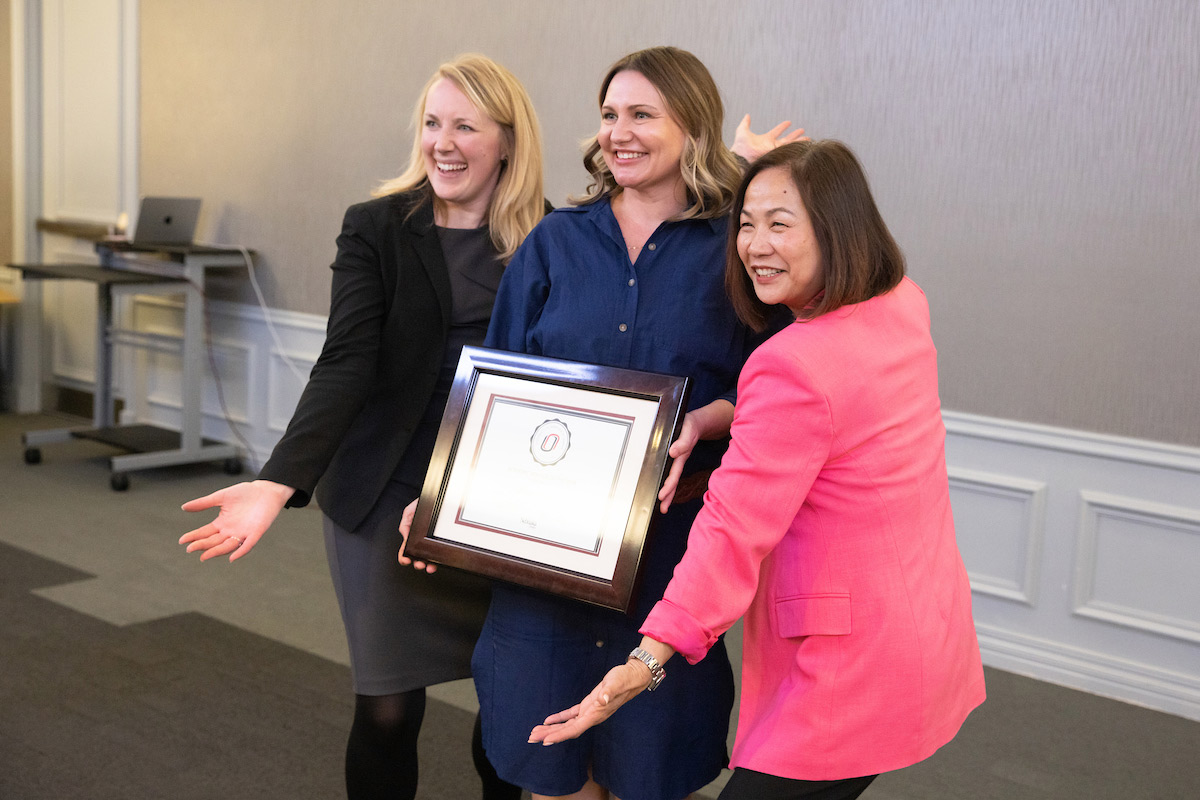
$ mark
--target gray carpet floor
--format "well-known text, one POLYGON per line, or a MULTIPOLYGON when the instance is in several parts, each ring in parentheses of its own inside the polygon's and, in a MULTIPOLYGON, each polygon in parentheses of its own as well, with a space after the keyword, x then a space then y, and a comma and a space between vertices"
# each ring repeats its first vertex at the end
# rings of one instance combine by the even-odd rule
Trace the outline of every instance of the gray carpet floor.
MULTIPOLYGON (((352 705, 346 667, 193 612, 126 626, 115 626, 38 597, 31 590, 88 576, 0 543, 0 707, 0 797, 7 799, 106 798, 334 798, 342 796, 341 758, 352 705)), ((423 788, 427 797, 469 797, 478 794, 468 747, 474 714, 437 701, 429 704, 422 748, 423 788)))
MULTIPOLYGON (((24 465, 18 436, 22 430, 63 424, 55 417, 0 415, 0 800, 167 798, 337 798, 343 796, 341 762, 351 705, 344 644, 320 544, 319 517, 312 511, 288 511, 252 555, 236 564, 195 562, 174 541, 195 522, 177 506, 229 482, 218 466, 200 465, 136 473, 128 493, 110 491, 105 457, 116 451, 86 441, 44 447, 40 465, 24 465)), ((880 800, 1184 798, 1200 797, 1200 723, 989 669, 987 703, 970 717, 957 739, 925 763, 881 777, 864 796, 880 800)), ((432 690, 422 741, 422 799, 479 797, 467 745, 474 711, 468 682, 432 690)))

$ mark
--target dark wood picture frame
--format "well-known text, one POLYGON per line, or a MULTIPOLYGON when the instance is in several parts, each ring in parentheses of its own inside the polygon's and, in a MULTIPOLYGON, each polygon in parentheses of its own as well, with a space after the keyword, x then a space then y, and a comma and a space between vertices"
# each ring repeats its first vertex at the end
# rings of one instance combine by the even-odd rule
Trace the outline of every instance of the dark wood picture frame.
POLYGON ((657 502, 657 495, 669 461, 667 450, 678 434, 687 406, 691 380, 686 378, 474 347, 464 346, 411 528, 406 555, 621 611, 628 609, 637 581, 648 530, 657 502), (497 375, 505 378, 654 402, 654 411, 648 447, 641 453, 625 453, 624 460, 641 457, 633 499, 623 530, 608 530, 606 536, 622 535, 611 581, 458 541, 438 537, 436 529, 454 469, 474 470, 471 463, 456 465, 456 456, 462 447, 477 448, 478 441, 464 441, 464 423, 476 397, 476 386, 482 375, 497 375))

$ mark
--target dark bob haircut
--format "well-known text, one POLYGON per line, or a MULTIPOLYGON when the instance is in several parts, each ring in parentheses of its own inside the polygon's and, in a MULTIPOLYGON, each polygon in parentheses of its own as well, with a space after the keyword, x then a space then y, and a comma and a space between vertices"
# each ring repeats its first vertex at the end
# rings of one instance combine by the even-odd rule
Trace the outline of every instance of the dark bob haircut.
POLYGON ((903 256, 876 207, 863 169, 849 147, 837 140, 788 143, 769 152, 752 163, 738 189, 731 214, 725 277, 726 289, 739 319, 758 332, 764 330, 772 313, 771 307, 759 300, 738 253, 737 236, 747 188, 759 173, 775 167, 787 167, 809 217, 819 246, 824 277, 824 289, 797 318, 806 321, 851 304, 861 302, 886 293, 898 285, 906 272, 903 256))

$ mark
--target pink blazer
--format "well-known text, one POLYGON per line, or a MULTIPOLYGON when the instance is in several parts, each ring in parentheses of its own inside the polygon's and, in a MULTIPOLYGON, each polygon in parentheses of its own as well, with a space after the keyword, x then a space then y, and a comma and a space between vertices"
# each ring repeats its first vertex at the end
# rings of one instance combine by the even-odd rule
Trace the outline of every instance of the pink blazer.
POLYGON ((731 765, 792 779, 831 780, 896 770, 924 759, 954 736, 969 712, 984 700, 985 690, 967 576, 956 545, 949 499, 936 364, 926 300, 918 286, 907 278, 890 293, 784 329, 757 349, 741 373, 731 448, 712 477, 703 510, 691 530, 687 552, 665 594, 645 622, 641 632, 672 646, 694 664, 741 615, 745 617, 741 707, 731 765))

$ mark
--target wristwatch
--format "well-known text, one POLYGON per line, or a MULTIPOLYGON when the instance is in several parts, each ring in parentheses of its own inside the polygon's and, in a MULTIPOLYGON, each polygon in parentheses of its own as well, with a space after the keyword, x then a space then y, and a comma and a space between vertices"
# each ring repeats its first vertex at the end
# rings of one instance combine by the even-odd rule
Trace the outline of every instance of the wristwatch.
POLYGON ((635 647, 629 654, 628 659, 637 659, 646 665, 649 669, 651 673, 651 680, 647 688, 650 691, 654 691, 662 682, 665 677, 665 671, 663 667, 654 656, 645 650, 639 647, 635 647))

